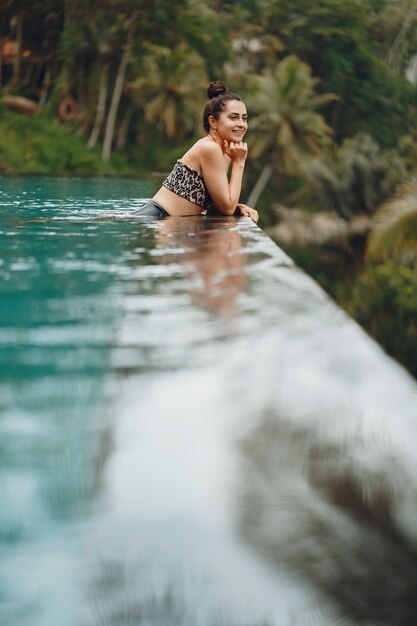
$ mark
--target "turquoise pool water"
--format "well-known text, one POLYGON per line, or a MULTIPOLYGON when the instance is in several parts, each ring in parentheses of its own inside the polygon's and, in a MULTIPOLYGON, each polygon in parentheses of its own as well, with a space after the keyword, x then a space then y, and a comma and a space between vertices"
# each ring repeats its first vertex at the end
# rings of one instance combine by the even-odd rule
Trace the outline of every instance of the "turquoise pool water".
POLYGON ((154 191, 149 181, 96 179, 0 178, 0 623, 9 626, 197 626, 414 625, 417 542, 417 446, 416 383, 347 317, 267 236, 248 219, 201 217, 154 220, 136 218, 130 213, 154 191))

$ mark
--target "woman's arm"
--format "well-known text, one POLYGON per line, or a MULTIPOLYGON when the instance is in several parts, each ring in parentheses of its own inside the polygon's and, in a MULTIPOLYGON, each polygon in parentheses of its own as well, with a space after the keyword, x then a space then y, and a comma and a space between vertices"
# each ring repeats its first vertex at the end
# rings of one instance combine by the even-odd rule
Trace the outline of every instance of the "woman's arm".
POLYGON ((205 184, 217 210, 226 215, 233 215, 235 211, 240 197, 243 175, 247 153, 247 147, 246 143, 241 142, 239 143, 225 143, 225 153, 231 158, 232 164, 231 176, 229 181, 226 174, 223 153, 219 145, 215 143, 206 143, 201 149, 200 157, 202 174, 205 184))

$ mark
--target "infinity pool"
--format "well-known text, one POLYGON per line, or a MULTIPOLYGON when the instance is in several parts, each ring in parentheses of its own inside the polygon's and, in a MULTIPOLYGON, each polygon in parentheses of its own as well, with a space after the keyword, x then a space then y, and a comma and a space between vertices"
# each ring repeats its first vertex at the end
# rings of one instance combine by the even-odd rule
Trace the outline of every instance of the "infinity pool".
POLYGON ((135 218, 131 212, 154 192, 150 181, 100 179, 0 178, 0 624, 7 626, 337 626, 415 626, 417 610, 417 383, 377 345, 249 219, 213 217, 168 218, 160 221, 135 218))

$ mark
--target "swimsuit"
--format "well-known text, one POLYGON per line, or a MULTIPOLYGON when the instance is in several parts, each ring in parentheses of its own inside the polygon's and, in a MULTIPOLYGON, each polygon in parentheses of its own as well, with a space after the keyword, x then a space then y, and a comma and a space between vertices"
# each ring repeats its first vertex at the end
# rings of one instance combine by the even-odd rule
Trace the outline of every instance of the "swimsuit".
MULTIPOLYGON (((205 210, 212 204, 212 200, 205 185, 203 178, 197 171, 178 160, 174 166, 173 170, 162 184, 165 187, 174 193, 190 201, 205 210)), ((146 217, 153 217, 161 220, 170 214, 159 204, 154 200, 149 200, 142 206, 131 214, 146 217)))
POLYGON ((179 160, 178 159, 172 171, 163 183, 163 186, 178 195, 188 200, 206 210, 212 204, 212 200, 206 187, 202 176, 195 170, 179 160))
POLYGON ((153 217, 158 219, 162 219, 169 216, 168 212, 159 204, 153 200, 150 200, 138 209, 132 212, 133 215, 141 216, 146 217, 153 217))

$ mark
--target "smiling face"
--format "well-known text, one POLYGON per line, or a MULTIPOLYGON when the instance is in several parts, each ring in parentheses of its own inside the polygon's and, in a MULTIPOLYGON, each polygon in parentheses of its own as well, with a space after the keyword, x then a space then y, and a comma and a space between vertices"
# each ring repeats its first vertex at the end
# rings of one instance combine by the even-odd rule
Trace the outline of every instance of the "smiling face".
POLYGON ((220 112, 218 119, 216 119, 212 116, 210 116, 209 120, 211 128, 215 129, 221 139, 230 142, 238 142, 242 141, 248 127, 246 107, 242 101, 235 100, 231 100, 226 103, 225 108, 220 112))

